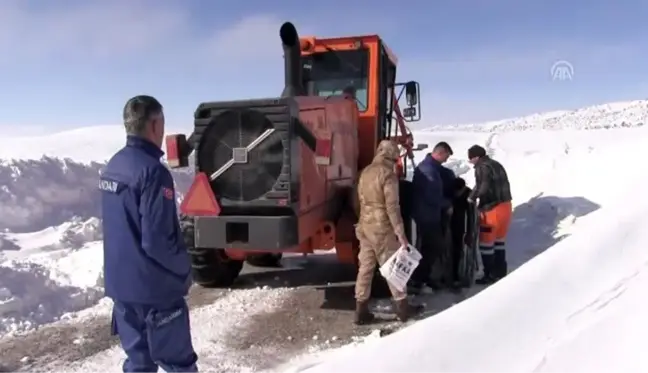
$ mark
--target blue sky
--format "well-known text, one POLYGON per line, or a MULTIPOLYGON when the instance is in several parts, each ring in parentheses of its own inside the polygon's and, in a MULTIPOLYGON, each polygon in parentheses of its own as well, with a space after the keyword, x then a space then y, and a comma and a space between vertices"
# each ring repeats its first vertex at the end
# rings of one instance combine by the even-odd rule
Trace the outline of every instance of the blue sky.
POLYGON ((465 0, 395 1, 376 0, 278 1, 244 0, 235 1, 179 0, 73 0, 59 1, 5 0, 0 2, 0 123, 3 133, 39 133, 92 125, 120 124, 122 104, 131 96, 144 92, 158 97, 164 105, 170 126, 190 128, 194 108, 202 101, 275 96, 281 92, 283 80, 278 29, 283 20, 293 21, 302 35, 339 36, 351 33, 380 34, 399 57, 399 80, 415 79, 421 83, 424 126, 440 123, 477 122, 546 111, 571 108, 612 101, 646 98, 648 90, 648 22, 644 22, 648 9, 648 1, 465 0), (551 67, 558 60, 568 61, 574 68, 573 80, 552 81, 551 67))

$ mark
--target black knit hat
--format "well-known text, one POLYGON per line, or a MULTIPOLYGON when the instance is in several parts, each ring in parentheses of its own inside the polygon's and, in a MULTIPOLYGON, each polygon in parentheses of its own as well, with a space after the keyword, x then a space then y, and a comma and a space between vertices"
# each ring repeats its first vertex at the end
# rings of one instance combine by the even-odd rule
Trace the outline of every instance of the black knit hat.
POLYGON ((472 159, 476 157, 480 158, 486 156, 486 150, 482 147, 478 145, 474 145, 468 149, 468 159, 472 159))

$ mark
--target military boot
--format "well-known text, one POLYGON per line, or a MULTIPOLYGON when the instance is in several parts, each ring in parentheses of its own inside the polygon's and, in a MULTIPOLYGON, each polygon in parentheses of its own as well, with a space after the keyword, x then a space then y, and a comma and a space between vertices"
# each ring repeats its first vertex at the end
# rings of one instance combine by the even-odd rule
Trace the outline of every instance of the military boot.
POLYGON ((508 274, 508 268, 506 258, 506 251, 501 249, 497 249, 499 250, 495 250, 494 259, 494 272, 493 274, 496 279, 500 279, 504 277, 508 274))
POLYGON ((481 254, 482 261, 483 267, 483 276, 475 280, 475 283, 479 285, 490 285, 496 281, 494 270, 494 254, 481 254))
POLYGON ((368 300, 363 302, 356 302, 356 306, 354 322, 357 325, 364 325, 373 322, 375 318, 374 314, 369 311, 369 304, 368 300))
POLYGON ((424 311, 424 306, 419 304, 417 305, 410 304, 407 298, 400 300, 395 302, 396 314, 399 321, 404 322, 408 321, 410 317, 416 316, 424 311))

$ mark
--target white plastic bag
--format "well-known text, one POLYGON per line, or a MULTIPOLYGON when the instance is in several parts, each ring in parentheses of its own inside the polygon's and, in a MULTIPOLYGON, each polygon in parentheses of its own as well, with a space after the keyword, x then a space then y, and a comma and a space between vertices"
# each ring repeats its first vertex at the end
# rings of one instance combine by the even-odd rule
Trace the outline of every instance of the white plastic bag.
POLYGON ((379 270, 381 274, 392 286, 401 291, 405 291, 407 286, 407 282, 418 265, 422 257, 416 248, 409 244, 408 247, 401 247, 381 266, 379 270))

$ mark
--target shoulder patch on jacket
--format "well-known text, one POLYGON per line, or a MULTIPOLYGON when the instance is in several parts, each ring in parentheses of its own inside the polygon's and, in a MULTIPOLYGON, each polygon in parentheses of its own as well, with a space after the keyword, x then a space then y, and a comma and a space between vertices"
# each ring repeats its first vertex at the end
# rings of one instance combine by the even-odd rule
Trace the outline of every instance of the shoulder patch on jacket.
POLYGON ((173 188, 163 187, 162 188, 162 192, 164 197, 170 200, 173 200, 175 195, 173 188))
POLYGON ((113 180, 105 178, 101 178, 99 182, 98 188, 102 191, 117 194, 121 192, 126 186, 126 185, 120 182, 113 180))

